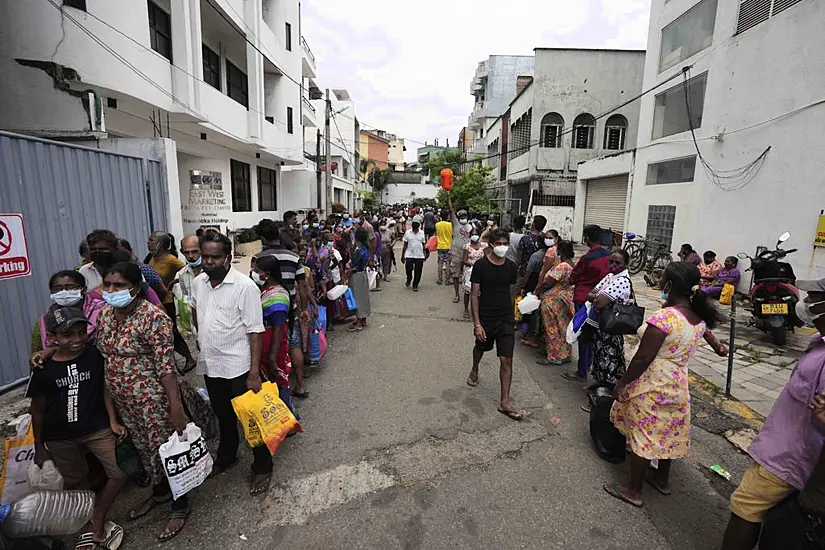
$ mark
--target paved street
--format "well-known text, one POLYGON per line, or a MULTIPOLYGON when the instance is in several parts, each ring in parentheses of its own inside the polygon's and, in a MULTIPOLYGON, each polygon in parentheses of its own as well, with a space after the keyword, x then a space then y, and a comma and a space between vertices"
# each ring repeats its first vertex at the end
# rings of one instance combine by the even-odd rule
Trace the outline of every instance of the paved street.
MULTIPOLYGON (((695 421, 710 429, 695 428, 693 457, 673 467, 674 496, 665 497, 648 490, 646 507, 640 510, 614 500, 601 489, 603 481, 624 480, 628 465, 613 466, 599 460, 590 447, 587 416, 578 407, 586 401, 579 386, 558 376, 559 369, 535 365, 535 353, 517 345, 513 386, 514 406, 529 413, 529 418, 518 424, 496 412, 498 392, 497 363, 493 356, 484 357, 479 388, 471 389, 465 383, 472 345, 471 324, 460 320, 460 308, 451 303, 449 291, 434 284, 435 261, 429 261, 420 293, 407 292, 398 276, 373 295, 371 325, 362 334, 350 335, 339 329, 330 336, 330 352, 308 383, 311 398, 298 404, 305 433, 286 441, 277 453, 273 486, 268 495, 252 499, 246 492, 247 455, 237 468, 199 488, 193 499, 195 509, 185 532, 163 548, 448 548, 715 548, 728 516, 726 505, 731 484, 707 471, 710 465, 720 463, 734 474, 734 484, 750 460, 715 433, 742 426, 742 421, 695 397, 695 421)), ((125 509, 143 493, 133 489, 118 502, 115 520, 125 522, 128 548, 152 548, 165 511, 158 509, 134 524, 124 521, 125 509)))

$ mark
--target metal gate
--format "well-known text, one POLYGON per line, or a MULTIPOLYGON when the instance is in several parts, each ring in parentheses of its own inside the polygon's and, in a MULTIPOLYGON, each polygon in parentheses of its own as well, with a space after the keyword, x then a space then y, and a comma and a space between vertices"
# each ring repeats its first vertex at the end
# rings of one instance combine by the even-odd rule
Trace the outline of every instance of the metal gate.
POLYGON ((21 213, 25 228, 31 274, 24 277, 0 280, 0 371, 0 391, 27 378, 31 335, 35 321, 49 305, 48 277, 60 269, 71 269, 79 263, 78 245, 92 229, 107 228, 132 242, 138 254, 150 230, 167 230, 168 200, 165 179, 165 168, 160 162, 4 132, 0 132, 0 213, 21 213))
POLYGON ((584 221, 585 225, 597 224, 603 229, 610 229, 616 232, 622 233, 624 229, 628 179, 628 174, 607 178, 588 180, 586 186, 585 210, 584 221))

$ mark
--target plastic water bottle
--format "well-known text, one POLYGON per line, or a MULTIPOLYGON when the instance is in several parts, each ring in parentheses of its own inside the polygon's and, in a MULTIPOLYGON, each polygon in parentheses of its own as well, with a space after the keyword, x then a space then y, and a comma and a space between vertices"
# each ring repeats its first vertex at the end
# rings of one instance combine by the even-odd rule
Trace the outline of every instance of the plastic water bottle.
POLYGON ((90 520, 94 506, 95 494, 90 491, 36 491, 9 505, 0 506, 0 519, 4 533, 12 538, 44 536, 65 536, 75 534, 90 520))

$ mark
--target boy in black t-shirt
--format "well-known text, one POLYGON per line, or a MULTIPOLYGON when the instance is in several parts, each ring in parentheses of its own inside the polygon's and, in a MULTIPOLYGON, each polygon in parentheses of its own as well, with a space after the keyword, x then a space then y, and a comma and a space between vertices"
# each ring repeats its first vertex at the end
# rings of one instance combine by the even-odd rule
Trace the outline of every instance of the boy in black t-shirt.
MULTIPOLYGON (((109 479, 97 499, 92 519, 93 541, 107 547, 116 538, 122 538, 122 528, 113 524, 104 527, 106 513, 127 479, 126 475, 119 467, 116 460, 116 437, 126 435, 126 430, 118 421, 113 402, 104 385, 104 359, 96 347, 87 344, 87 327, 88 321, 80 309, 72 307, 50 309, 45 318, 46 331, 57 344, 57 351, 42 367, 33 372, 26 396, 32 398, 30 410, 35 441, 35 463, 41 467, 48 456, 54 461, 64 480, 65 489, 88 489, 86 451, 93 453, 103 466, 109 479)), ((89 534, 81 535, 81 541, 91 543, 89 534)))
POLYGON ((515 342, 513 287, 517 279, 517 268, 514 262, 505 258, 509 245, 509 236, 506 230, 494 229, 489 233, 489 242, 492 248, 492 253, 480 259, 474 264, 471 277, 472 288, 471 292, 472 312, 476 342, 473 351, 473 367, 466 383, 472 387, 477 386, 479 364, 484 353, 492 350, 495 343, 500 363, 500 373, 501 391, 498 411, 514 420, 523 420, 523 415, 511 408, 509 396, 512 376, 512 364, 515 342))

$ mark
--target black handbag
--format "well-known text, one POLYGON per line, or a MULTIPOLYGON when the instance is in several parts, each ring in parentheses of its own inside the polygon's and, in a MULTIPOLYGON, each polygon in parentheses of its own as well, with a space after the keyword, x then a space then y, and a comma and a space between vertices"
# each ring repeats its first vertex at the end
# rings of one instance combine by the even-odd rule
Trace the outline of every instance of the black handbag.
POLYGON ((644 321, 645 308, 641 307, 636 304, 635 294, 633 290, 632 282, 628 276, 631 287, 631 298, 633 303, 629 305, 625 305, 614 302, 609 306, 602 309, 599 315, 599 330, 608 334, 617 335, 636 334, 644 321))

